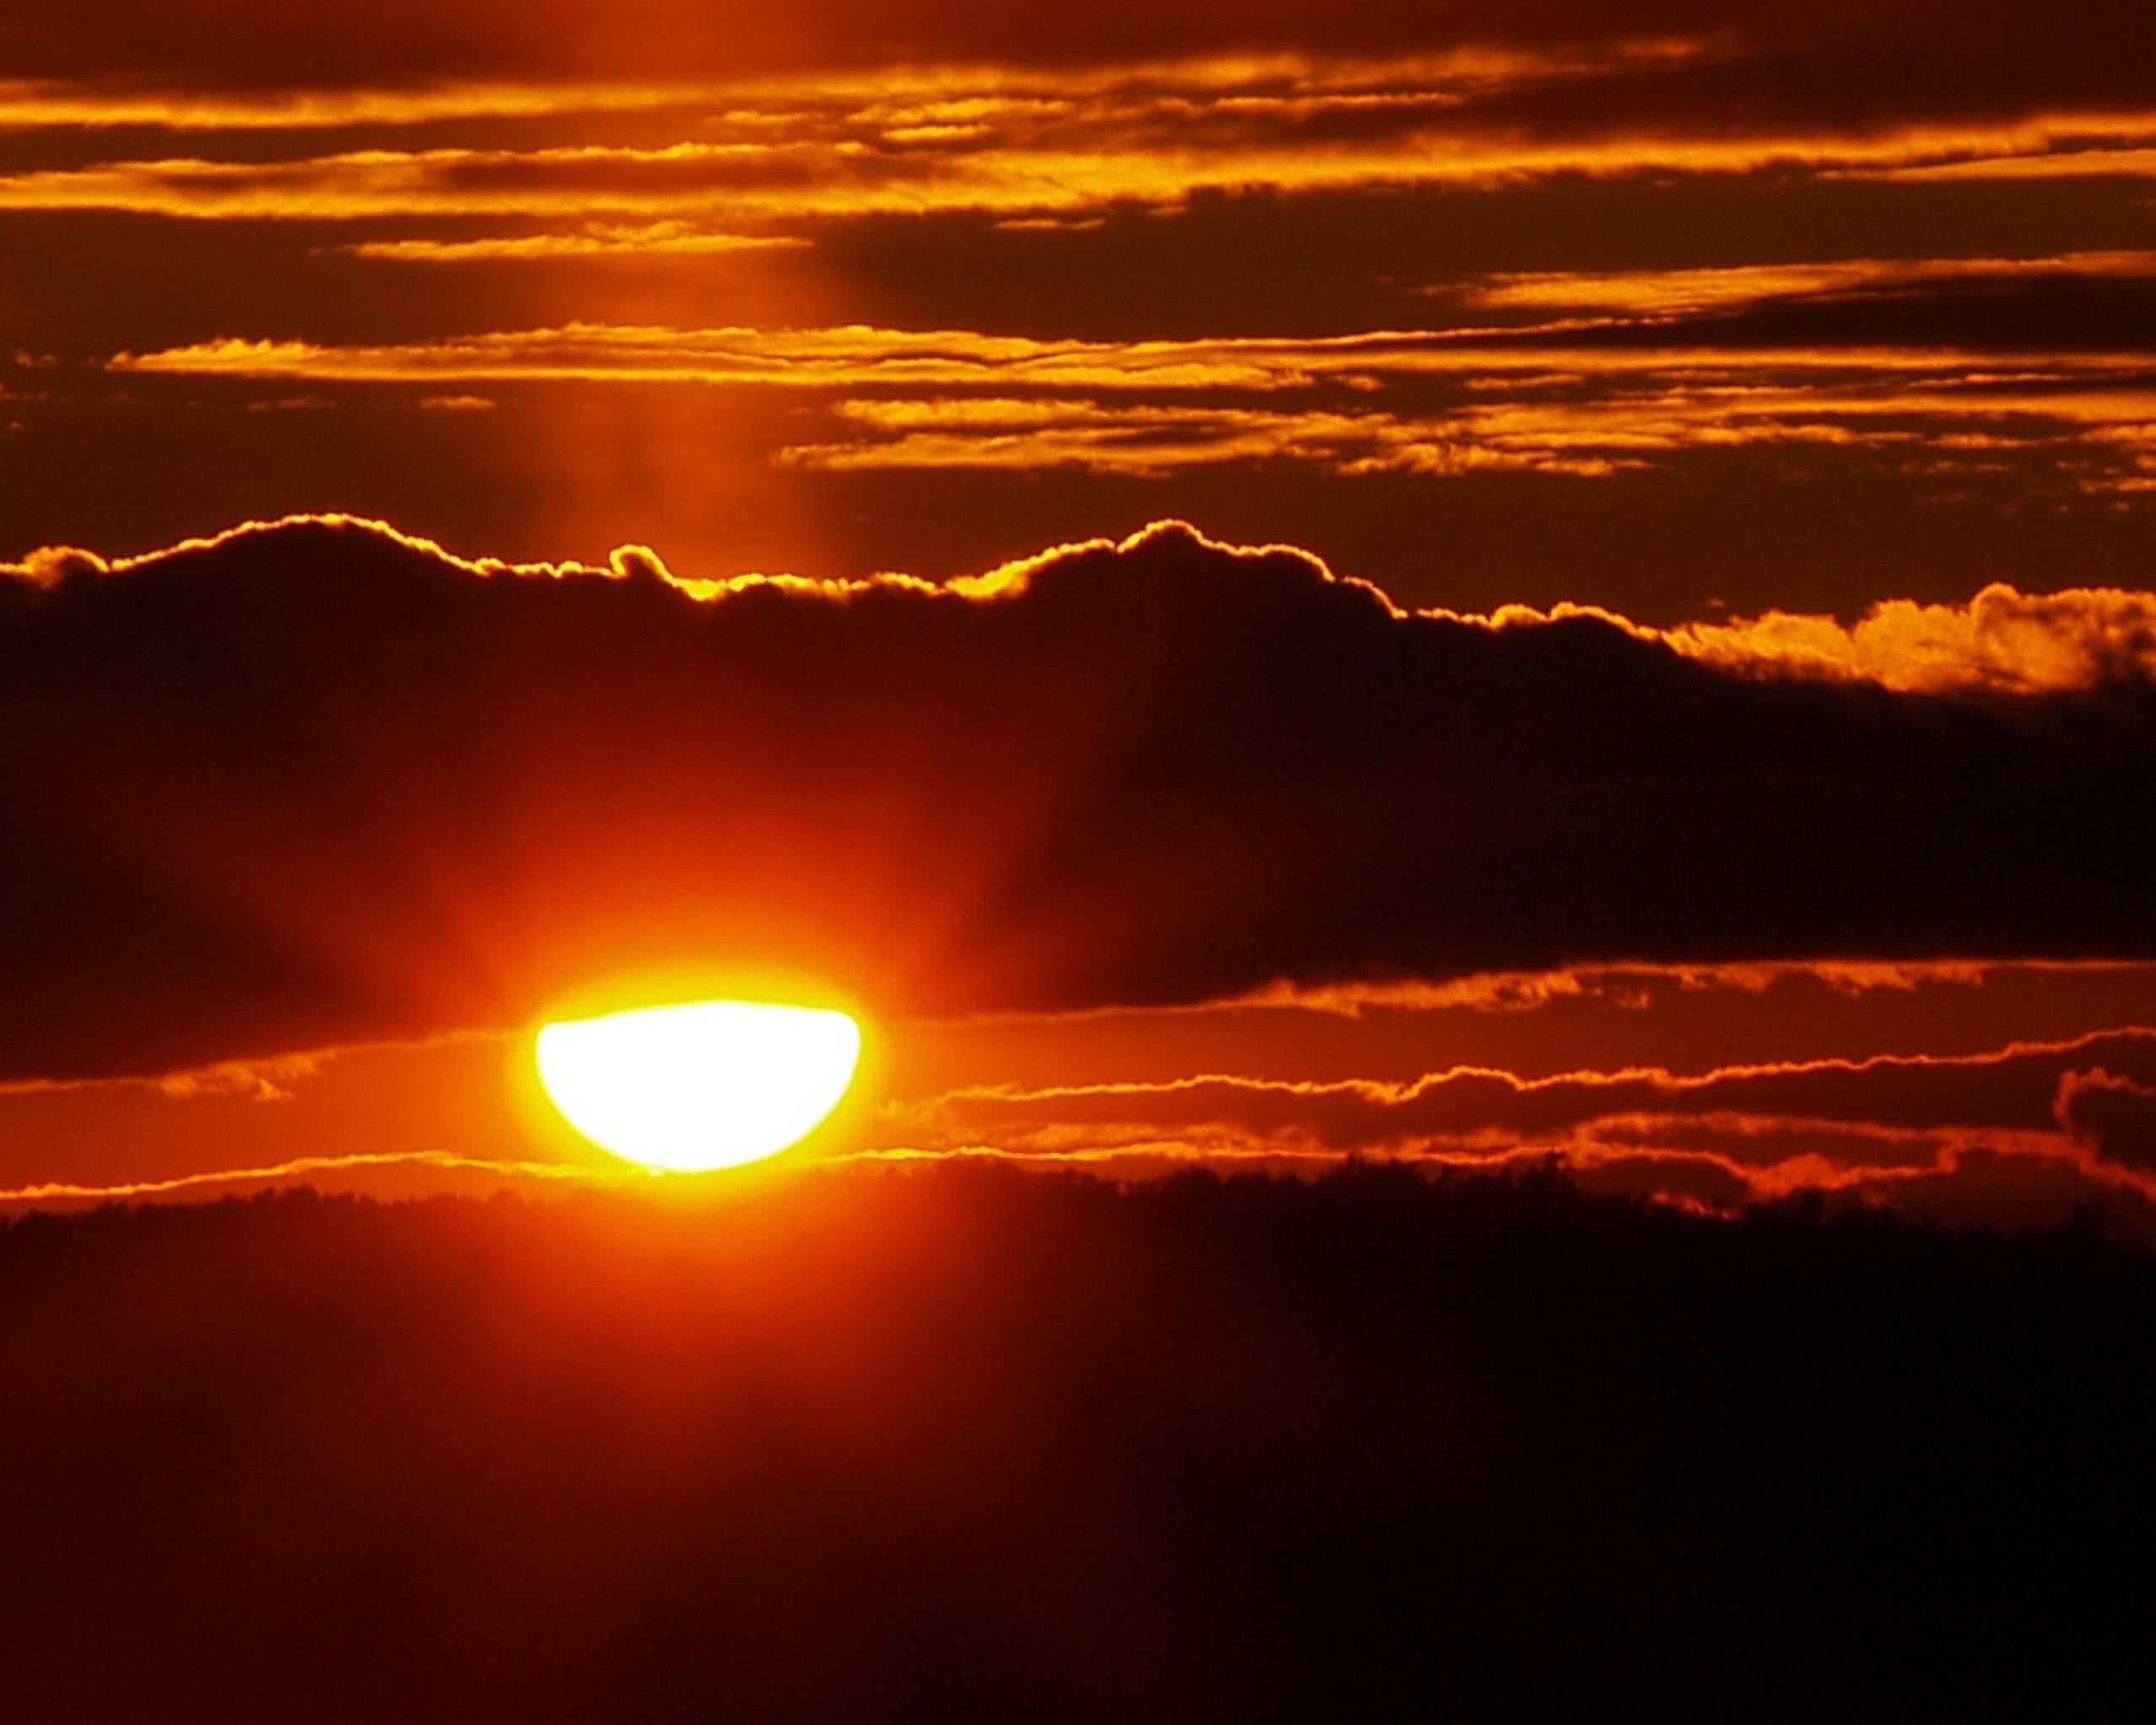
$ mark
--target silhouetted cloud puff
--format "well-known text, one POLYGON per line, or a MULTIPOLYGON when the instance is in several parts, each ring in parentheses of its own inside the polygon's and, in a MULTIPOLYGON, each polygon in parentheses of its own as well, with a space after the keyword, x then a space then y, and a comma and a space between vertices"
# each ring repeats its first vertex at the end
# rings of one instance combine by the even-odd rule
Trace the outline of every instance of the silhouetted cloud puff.
POLYGON ((144 1071, 385 1035, 517 1023, 597 972, 701 959, 817 970, 887 1013, 1064 1009, 1217 999, 1285 979, 1305 985, 1449 977, 1593 962, 2152 954, 2156 933, 2141 845, 2156 796, 2156 692, 2138 679, 2043 695, 1931 695, 1700 662, 1614 622, 1582 615, 1505 625, 1401 612, 1296 551, 1232 552, 1179 526, 1056 552, 971 584, 677 583, 640 552, 606 572, 471 563, 368 524, 314 519, 254 528, 113 568, 59 554, 0 584, 0 911, 12 934, 0 966, 5 1076, 144 1071))
POLYGON ((2057 1116, 2061 1127, 2104 1160, 2142 1174, 2156 1173, 2156 1086, 2143 1081, 2145 1075, 2125 1076, 2100 1066, 2086 1072, 2068 1074, 2061 1080, 2057 1097, 2057 1116))

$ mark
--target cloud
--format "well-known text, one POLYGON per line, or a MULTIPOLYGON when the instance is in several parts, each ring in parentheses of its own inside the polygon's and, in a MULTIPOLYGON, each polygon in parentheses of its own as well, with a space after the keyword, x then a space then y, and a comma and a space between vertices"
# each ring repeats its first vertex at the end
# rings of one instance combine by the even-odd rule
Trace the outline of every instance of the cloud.
POLYGON ((635 224, 587 223, 574 232, 499 235, 453 240, 411 238, 360 243, 350 248, 355 256, 390 260, 446 264, 505 260, 524 262, 551 259, 632 255, 699 255, 802 248, 809 243, 801 238, 777 235, 744 235, 704 230, 678 221, 635 224))
POLYGON ((1902 328, 1913 314, 1898 296, 1885 296, 1893 339, 1865 340, 1862 328, 1836 330, 1836 343, 1775 344, 1722 312, 1686 318, 1687 286, 1668 286, 1676 309, 1505 328, 1471 326, 1311 336, 1110 340, 867 326, 691 328, 589 323, 374 345, 225 337, 112 358, 119 374, 404 387, 504 382, 707 385, 816 392, 819 434, 781 449, 780 460, 820 470, 1075 467, 1149 478, 1219 463, 1294 460, 1353 475, 1531 472, 1598 478, 1732 448, 1846 451, 1937 484, 1971 478, 2012 457, 2046 463, 2047 484, 2080 494, 2127 494, 2156 487, 2156 449, 2148 441, 2156 378, 2137 331, 2156 327, 2156 300, 2143 275, 2092 272, 2089 280, 2132 286, 2142 301, 2113 328, 2116 348, 2054 346, 2073 319, 2045 307, 1998 354, 1902 328))
POLYGON ((633 548, 604 569, 467 560, 382 527, 330 517, 261 526, 123 563, 51 553, 0 584, 0 793, 13 841, 0 860, 5 1077, 139 1073, 460 1028, 514 1026, 598 974, 696 962, 815 971, 894 1016, 1188 1004, 1290 984, 1317 991, 1594 964, 2148 957, 2156 938, 2137 833, 2156 778, 2156 693, 2139 677, 2043 694, 1904 695, 1876 684, 1702 662, 1620 619, 1412 616, 1295 549, 1231 550, 1180 526, 1058 549, 969 582, 685 581, 633 548))
POLYGON ((2037 258, 1851 259, 1641 270, 1502 272, 1488 275, 1466 291, 1473 304, 1492 309, 1620 311, 1662 318, 1746 308, 1790 298, 1896 293, 1930 286, 2084 276, 2102 280, 2139 280, 2156 273, 2156 252, 2111 251, 2037 258))
POLYGON ((2125 1028, 2067 1042, 2025 1044, 1970 1056, 1888 1056, 1732 1066, 1689 1076, 1658 1069, 1572 1072, 1533 1080, 1501 1071, 1455 1067, 1406 1082, 1305 1082, 1219 1075, 1166 1082, 962 1090, 886 1109, 894 1133, 928 1148, 983 1143, 1066 1149, 1139 1138, 1315 1149, 1337 1155, 1431 1151, 1491 1155, 1616 1140, 1678 1151, 1711 1142, 1734 1165, 1765 1166, 1806 1155, 1846 1167, 1932 1162, 1943 1135, 1963 1132, 2042 1135, 2068 1119, 2063 1084, 2093 1062, 2156 1083, 2156 1029, 2125 1028))
POLYGON ((597 217, 611 227, 697 222, 751 235, 773 225, 810 232, 850 219, 965 212, 1021 221, 1086 219, 1123 207, 1177 212, 1202 196, 1261 192, 1294 195, 1378 193, 1414 188, 1494 191, 1558 179, 1856 176, 1905 179, 2147 177, 2156 173, 2156 110, 2106 116, 2103 147, 2075 148, 2089 122, 2060 115, 2001 129, 1941 126, 1876 136, 1775 130, 1761 134, 1544 138, 1470 129, 1435 92, 1392 113, 1390 126, 1314 136, 1301 99, 1273 101, 1273 124, 1206 126, 1219 93, 1201 86, 1134 114, 1103 110, 1082 90, 1065 94, 1065 131, 1000 136, 994 126, 888 130, 875 117, 833 116, 861 136, 817 136, 819 115, 778 113, 756 123, 751 135, 710 140, 705 125, 681 141, 653 146, 590 140, 522 149, 447 144, 419 150, 371 147, 264 161, 245 152, 133 158, 0 174, 0 211, 106 211, 199 220, 291 222, 512 218, 572 232, 597 217))
MULTIPOLYGON (((851 217, 973 211, 1018 222, 1088 220, 1119 206, 1173 211, 1210 194, 1380 192, 1408 186, 1494 189, 1559 177, 1791 175, 2147 175, 2156 122, 2146 88, 2076 78, 2048 88, 2021 64, 1972 56, 1949 92, 1871 67, 1877 105, 1853 109, 1831 47, 1744 39, 1728 31, 1610 30, 1600 19, 1574 36, 1508 41, 1434 31, 1371 53, 1294 29, 1164 57, 1102 57, 1058 64, 978 51, 938 64, 915 40, 891 63, 857 51, 806 76, 693 56, 609 80, 590 68, 465 76, 325 88, 323 68, 252 90, 121 77, 110 41, 97 77, 0 81, 0 136, 71 135, 71 149, 0 174, 0 209, 125 211, 250 222, 511 216, 568 234, 600 216, 628 242, 638 223, 818 227, 851 217)), ((427 233, 374 255, 433 258, 427 233)))
POLYGON ((2020 1226, 2063 1222, 2079 1206, 2100 1205, 2146 1230, 2156 1186, 2156 1028, 2129 1028, 2059 1042, 2018 1044, 1979 1055, 1770 1062, 1686 1075, 1657 1068, 1575 1071, 1536 1079, 1494 1069, 1452 1068, 1411 1081, 1308 1082, 1214 1075, 1171 1081, 970 1088, 883 1107, 873 1157, 910 1162, 985 1157, 1044 1167, 1077 1167, 1134 1179, 1187 1165, 1306 1174, 1360 1158, 1465 1170, 1556 1166, 1587 1189, 1654 1198, 1686 1208, 1726 1213, 1801 1194, 1949 1220, 2020 1226))
POLYGON ((354 1177, 386 1171, 404 1173, 419 1171, 437 1178, 422 1190, 440 1191, 439 1177, 476 1174, 501 1184, 616 1186, 636 1175, 557 1162, 473 1157, 446 1151, 410 1151, 302 1156, 262 1167, 212 1170, 168 1177, 97 1183, 52 1180, 0 1189, 0 1208, 31 1207, 42 1210, 77 1204, 107 1204, 175 1197, 184 1194, 261 1192, 299 1183, 331 1190, 344 1189, 354 1177))
POLYGON ((14 100, 28 111, 139 112, 161 94, 178 125, 194 106, 249 119, 284 102, 288 126, 331 124, 344 112, 520 114, 531 90, 588 83, 624 101, 767 82, 859 87, 886 66, 928 68, 944 86, 963 78, 1087 83, 1192 63, 1225 67, 1246 85, 1269 73, 1292 93, 1294 71, 1360 65, 1380 94, 1398 66, 1523 131, 1730 130, 1748 121, 1883 131, 1928 116, 2006 119, 2059 108, 2100 112, 2146 95, 2148 15, 2132 0, 2088 0, 2069 15, 2038 15, 1999 0, 1972 7, 1928 0, 1831 13, 1788 0, 1631 0, 1621 6, 1566 0, 1528 6, 1486 0, 1432 8, 1359 0, 1315 10, 1289 0, 1251 0, 1235 8, 1118 5, 1080 17, 1016 10, 984 0, 931 0, 896 8, 869 0, 811 0, 766 17, 716 16, 690 0, 641 0, 630 15, 600 17, 570 0, 476 4, 450 17, 415 0, 335 0, 233 29, 225 0, 88 0, 8 32, 14 100))
POLYGON ((1690 624, 1671 634, 1683 649, 1709 661, 1737 666, 1769 665, 1873 678, 1900 689, 1927 689, 1987 684, 2003 688, 2089 686, 2116 680, 2148 681, 2156 676, 2156 593, 2082 590, 2032 596, 1999 584, 1985 589, 1963 607, 1888 601, 1875 606, 1852 627, 1831 617, 1776 612, 1725 625, 1690 624))
POLYGON ((2123 1183, 2062 1156, 1975 1145, 1943 1159, 1937 1168, 1873 1172, 1843 1188, 1840 1196, 1947 1224, 2015 1230, 2059 1226, 2099 1210, 2141 1242, 2156 1240, 2156 1206, 2145 1188, 2123 1183))
POLYGON ((872 0, 814 0, 767 18, 718 17, 688 0, 641 0, 631 19, 601 21, 570 0, 477 7, 451 19, 414 0, 367 5, 338 0, 237 33, 212 0, 184 0, 156 8, 138 0, 87 0, 81 13, 15 31, 13 64, 35 93, 88 66, 106 70, 126 91, 149 88, 221 94, 234 107, 263 89, 298 88, 331 108, 323 92, 421 88, 449 67, 472 73, 443 103, 468 99, 507 80, 583 79, 648 90, 815 72, 843 88, 884 63, 979 72, 985 67, 1074 72, 1189 58, 1370 57, 1436 60, 1488 72, 1523 63, 1624 62, 1661 45, 1625 39, 1674 33, 1629 19, 1617 26, 1584 6, 1560 17, 1522 19, 1517 8, 1484 3, 1439 20, 1386 3, 1348 5, 1321 17, 1284 0, 1252 0, 1230 21, 1202 8, 1130 8, 1111 17, 1018 13, 985 0, 934 0, 896 12, 872 0))
POLYGON ((2156 1077, 2144 1071, 2129 1076, 2099 1066, 2084 1072, 2070 1072, 2062 1076, 2057 1092, 2056 1114, 2061 1127, 2101 1160, 2141 1174, 2156 1173, 2156 1077))

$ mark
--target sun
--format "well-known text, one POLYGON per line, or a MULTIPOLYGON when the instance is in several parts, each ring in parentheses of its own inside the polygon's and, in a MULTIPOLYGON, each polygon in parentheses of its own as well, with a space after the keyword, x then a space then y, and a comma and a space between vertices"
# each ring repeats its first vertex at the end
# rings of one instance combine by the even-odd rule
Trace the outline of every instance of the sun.
POLYGON ((653 1007, 547 1024, 538 1032, 534 1055, 542 1085, 558 1111, 579 1132, 612 1154, 656 1171, 698 1172, 740 1166, 775 1155, 797 1143, 830 1115, 846 1093, 859 1063, 862 1035, 853 1017, 834 1010, 728 1000, 653 1007))

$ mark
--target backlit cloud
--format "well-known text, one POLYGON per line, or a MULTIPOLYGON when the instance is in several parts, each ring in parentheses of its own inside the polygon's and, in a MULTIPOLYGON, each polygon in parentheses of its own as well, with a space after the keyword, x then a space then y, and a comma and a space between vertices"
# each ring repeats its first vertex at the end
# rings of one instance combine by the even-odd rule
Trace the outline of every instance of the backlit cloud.
POLYGON ((618 553, 611 569, 472 563, 363 523, 294 521, 116 564, 58 552, 0 585, 0 776, 17 841, 0 868, 0 904, 19 935, 0 970, 10 1077, 151 1072, 371 1039, 515 1025, 595 973, 709 953, 714 961, 819 970, 889 1014, 1061 1010, 1221 1000, 1284 982, 1313 989, 1618 964, 2148 957, 2156 942, 2137 834, 2156 775, 2156 708, 2139 662, 2063 655, 2089 682, 2004 697, 1988 659, 1952 695, 1900 693, 1875 679, 1787 675, 1772 653, 1738 667, 1601 616, 1417 617, 1292 549, 1233 551, 1179 527, 1061 549, 947 589, 911 579, 677 581, 646 551, 618 553))
POLYGON ((1453 1068, 1408 1081, 1315 1081, 1216 1075, 1156 1082, 978 1087, 886 1105, 878 1125, 880 1158, 986 1157, 1137 1175, 1187 1165, 1310 1172, 1357 1157, 1481 1170, 1559 1162, 1581 1184, 1723 1212, 1805 1191, 1957 1220, 2057 1219, 2084 1203, 2147 1216, 2156 1112, 2156 1029, 2129 1028, 2062 1042, 2016 1044, 1981 1055, 1790 1061, 1680 1074, 1660 1068, 1571 1071, 1532 1079, 1495 1069, 1453 1068))
POLYGON ((966 1090, 893 1108, 892 1127, 910 1141, 937 1146, 992 1142, 1016 1148, 1179 1138, 1238 1140, 1342 1155, 1566 1148, 1613 1135, 1682 1150, 1693 1127, 1706 1127, 1724 1156, 1771 1165, 1801 1153, 1872 1167, 1908 1159, 1886 1151, 1896 1138, 1913 1142, 1924 1165, 1950 1135, 1988 1132, 2040 1138, 2070 1114, 2060 1087, 2095 1068, 2114 1088, 2156 1080, 2156 1030, 2131 1028, 2059 1044, 2020 1046, 1975 1056, 1888 1056, 1732 1067, 1689 1076, 1662 1070, 1566 1073, 1532 1081, 1499 1071, 1457 1068, 1406 1082, 1312 1082, 1219 1076, 1159 1083, 966 1090))
MULTIPOLYGON (((1333 336, 1113 341, 871 327, 695 328, 583 323, 372 347, 228 337, 113 359, 112 370, 137 375, 431 386, 514 382, 740 386, 819 391, 831 399, 825 436, 784 447, 780 460, 825 469, 1076 467, 1140 476, 1230 462, 1294 460, 1350 474, 1393 472, 1437 476, 1503 469, 1604 477, 1697 451, 1745 448, 1857 450, 1890 470, 1925 476, 1943 488, 2014 456, 2042 459, 2065 490, 2131 494, 2156 484, 2156 368, 2140 350, 1990 351, 1947 344, 1790 345, 1731 339, 1718 315, 1684 326, 1678 310, 1517 329, 1374 330, 1333 336)), ((2138 281, 2141 275, 2115 266, 2095 274, 2138 281)))
POLYGON ((824 224, 850 218, 964 212, 1011 217, 1080 217, 1126 206, 1176 211, 1199 195, 1262 191, 1301 195, 1437 188, 1492 190, 1559 176, 1889 175, 1898 178, 2147 177, 2156 172, 2156 111, 2116 117, 2108 148, 2057 150, 2079 126, 2058 120, 2004 131, 1922 130, 1883 137, 1772 134, 1752 138, 1630 136, 1548 142, 1460 131, 1444 104, 1427 126, 1403 112, 1393 136, 1310 137, 1298 102, 1278 104, 1278 125, 1211 136, 1193 127, 1188 104, 1217 99, 1198 92, 1119 131, 1086 99, 1071 101, 1073 136, 1001 140, 988 126, 905 127, 804 142, 799 127, 753 126, 742 136, 642 145, 588 142, 513 149, 450 145, 422 150, 376 147, 268 161, 179 154, 0 174, 0 211, 107 211, 195 220, 352 222, 477 216, 568 225, 599 216, 621 222, 700 220, 725 229, 824 224))
POLYGON ((2143 1069, 2120 1071, 2100 1065, 2085 1071, 2069 1072, 2062 1077, 2057 1094, 2056 1114, 2062 1128, 2103 1161, 2143 1176, 2156 1175, 2156 1078, 2143 1069))

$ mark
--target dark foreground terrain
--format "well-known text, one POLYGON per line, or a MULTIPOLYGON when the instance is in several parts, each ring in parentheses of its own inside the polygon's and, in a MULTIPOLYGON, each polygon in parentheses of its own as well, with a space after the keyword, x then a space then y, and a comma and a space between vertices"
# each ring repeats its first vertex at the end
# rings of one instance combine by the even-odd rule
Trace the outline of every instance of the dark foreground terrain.
POLYGON ((1183 1178, 1134 1192, 957 1169, 928 1175, 824 1176, 699 1213, 605 1200, 377 1205, 299 1194, 222 1205, 18 1220, 0 1234, 0 1716, 10 1720, 1294 1719, 1957 1717, 1977 1705, 2035 1717, 2146 1717, 2156 1583, 2156 1261, 2084 1229, 2007 1238, 1783 1212, 1730 1226, 1581 1197, 1554 1178, 1429 1184, 1401 1172, 1355 1172, 1315 1186, 1183 1178))

